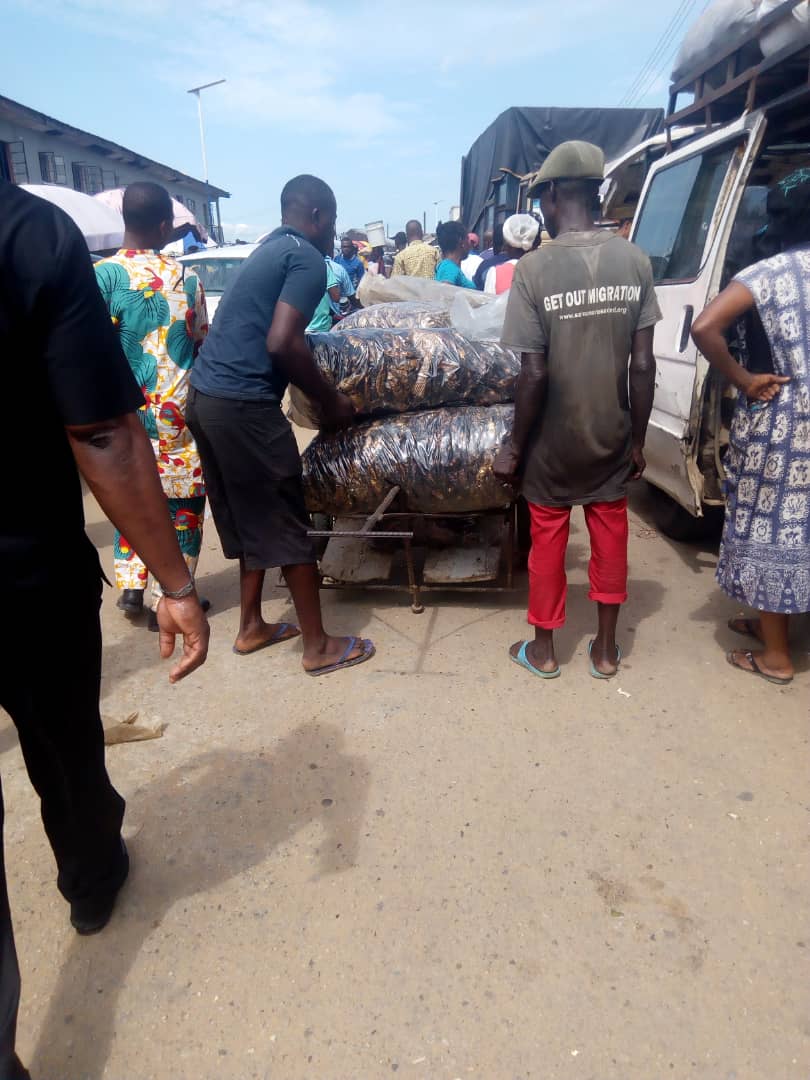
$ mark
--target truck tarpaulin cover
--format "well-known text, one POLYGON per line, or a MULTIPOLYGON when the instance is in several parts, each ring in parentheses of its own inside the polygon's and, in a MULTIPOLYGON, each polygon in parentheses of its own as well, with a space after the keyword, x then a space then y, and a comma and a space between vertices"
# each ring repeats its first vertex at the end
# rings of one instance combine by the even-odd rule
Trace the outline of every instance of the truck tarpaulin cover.
MULTIPOLYGON (((561 143, 572 139, 588 141, 602 148, 607 161, 612 161, 634 146, 663 130, 663 109, 597 108, 514 107, 502 113, 477 139, 462 162, 461 203, 462 219, 470 229, 478 223, 491 193, 492 179, 501 177, 500 168, 506 168, 521 176, 538 168, 554 148, 561 143)), ((511 205, 506 212, 513 213, 516 208, 511 205)))
MULTIPOLYGON (((490 405, 513 402, 521 364, 518 354, 496 343, 469 340, 453 329, 420 329, 406 330, 361 329, 310 335, 308 340, 319 370, 336 389, 349 397, 360 418, 452 405, 490 405)), ((290 391, 294 420, 302 426, 319 427, 319 416, 309 399, 292 385, 290 391)))
POLYGON ((514 411, 511 405, 441 409, 378 420, 334 434, 320 434, 303 453, 304 484, 308 510, 335 515, 373 512, 395 484, 401 486, 406 510, 418 513, 472 513, 507 506, 512 498, 510 491, 495 478, 492 469, 496 453, 511 426, 514 411))

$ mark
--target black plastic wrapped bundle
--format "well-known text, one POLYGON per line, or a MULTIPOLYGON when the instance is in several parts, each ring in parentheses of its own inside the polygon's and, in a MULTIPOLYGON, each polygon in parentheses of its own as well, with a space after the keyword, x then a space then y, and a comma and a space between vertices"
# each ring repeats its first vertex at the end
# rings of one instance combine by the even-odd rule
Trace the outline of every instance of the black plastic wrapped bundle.
POLYGON ((340 433, 318 435, 303 454, 304 484, 308 510, 335 515, 373 512, 395 484, 402 489, 401 501, 408 511, 424 513, 472 513, 507 506, 511 500, 511 491, 495 478, 492 469, 495 455, 512 423, 514 407, 508 404, 488 407, 445 408, 386 418, 346 429, 340 433))
POLYGON ((341 332, 358 329, 403 329, 426 328, 444 328, 452 326, 447 306, 438 302, 410 302, 406 301, 374 304, 350 313, 334 327, 333 332, 341 332))
MULTIPOLYGON (((488 405, 508 403, 514 400, 520 365, 518 354, 494 342, 474 341, 451 329, 360 330, 311 335, 308 340, 319 368, 332 385, 351 399, 359 419, 453 405, 488 405)), ((320 426, 317 407, 295 387, 291 387, 292 417, 298 425, 316 428, 320 426)))

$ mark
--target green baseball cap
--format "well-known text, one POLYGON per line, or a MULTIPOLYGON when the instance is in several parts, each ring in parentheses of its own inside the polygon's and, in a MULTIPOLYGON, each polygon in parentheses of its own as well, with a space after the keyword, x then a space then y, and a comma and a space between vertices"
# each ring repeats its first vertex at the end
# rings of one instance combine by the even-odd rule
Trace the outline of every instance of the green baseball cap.
POLYGON ((539 170, 534 174, 529 183, 529 195, 540 186, 551 181, 566 179, 603 180, 605 163, 604 153, 598 146, 587 142, 574 140, 562 143, 552 150, 539 170))

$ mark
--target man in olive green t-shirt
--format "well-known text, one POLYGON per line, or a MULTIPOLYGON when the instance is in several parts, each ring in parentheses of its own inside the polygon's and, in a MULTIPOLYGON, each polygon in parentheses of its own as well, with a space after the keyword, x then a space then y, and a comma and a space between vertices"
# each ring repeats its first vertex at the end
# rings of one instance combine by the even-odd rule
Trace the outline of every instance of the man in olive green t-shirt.
POLYGON ((499 477, 518 482, 530 508, 532 523, 529 623, 535 627, 535 641, 516 643, 509 652, 514 660, 535 674, 548 679, 561 674, 554 652, 553 631, 565 623, 565 558, 571 506, 583 505, 591 541, 590 598, 598 603, 598 632, 589 646, 590 671, 596 679, 615 676, 622 656, 615 637, 619 608, 627 596, 627 482, 644 472, 643 446, 654 395, 653 327, 660 317, 649 258, 628 241, 593 225, 604 166, 602 150, 585 142, 570 142, 554 149, 536 176, 530 192, 538 196, 551 243, 526 256, 517 264, 501 341, 522 353, 513 432, 499 453, 495 468, 499 477))

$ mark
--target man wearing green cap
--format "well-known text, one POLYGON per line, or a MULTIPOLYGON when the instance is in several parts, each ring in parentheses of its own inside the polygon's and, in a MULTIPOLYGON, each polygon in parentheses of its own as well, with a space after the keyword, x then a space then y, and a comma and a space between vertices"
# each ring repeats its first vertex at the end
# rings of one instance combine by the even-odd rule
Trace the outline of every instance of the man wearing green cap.
POLYGON ((554 149, 530 184, 529 194, 538 197, 551 242, 521 259, 516 268, 501 341, 523 354, 513 430, 498 455, 494 471, 503 479, 519 484, 531 510, 532 548, 529 563, 529 623, 535 627, 535 641, 515 643, 509 652, 513 660, 537 676, 550 679, 560 675, 552 633, 564 624, 566 591, 565 561, 571 506, 583 505, 591 542, 589 597, 598 604, 598 633, 588 646, 590 671, 595 678, 612 678, 622 657, 615 636, 619 607, 627 599, 627 482, 640 477, 645 467, 643 449, 654 393, 653 327, 660 317, 649 259, 637 247, 610 231, 598 229, 594 223, 604 171, 604 156, 600 148, 584 142, 567 142, 554 149))

